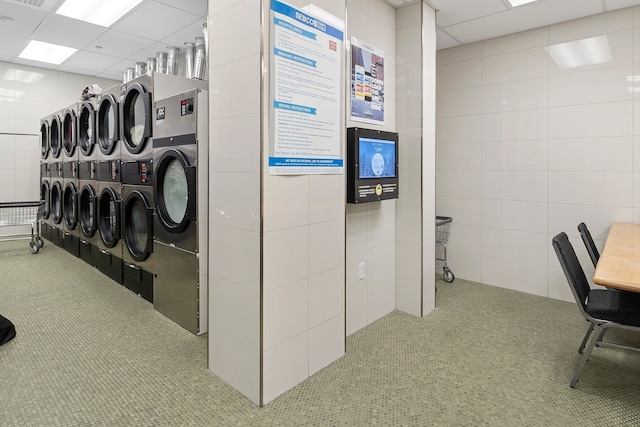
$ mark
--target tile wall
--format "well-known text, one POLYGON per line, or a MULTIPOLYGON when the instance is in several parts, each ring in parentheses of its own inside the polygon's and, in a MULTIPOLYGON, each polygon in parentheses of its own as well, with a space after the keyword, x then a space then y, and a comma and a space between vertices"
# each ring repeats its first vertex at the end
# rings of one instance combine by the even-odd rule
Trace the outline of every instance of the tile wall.
POLYGON ((450 265, 458 277, 562 300, 573 300, 550 243, 553 236, 561 231, 568 232, 589 277, 594 272, 576 228, 582 220, 588 225, 598 247, 602 248, 611 222, 640 222, 640 121, 637 117, 640 109, 640 8, 629 8, 437 52, 436 163, 437 213, 454 217, 449 248, 450 265), (562 69, 547 52, 569 42, 604 45, 604 54, 589 64, 562 69))
MULTIPOLYGON (((0 202, 32 200, 40 200, 40 173, 39 169, 40 155, 39 126, 41 118, 77 102, 83 89, 87 86, 94 83, 105 89, 119 82, 104 79, 30 66, 0 62, 0 202)), ((0 235, 8 235, 30 231, 29 227, 0 227, 0 235)))
MULTIPOLYGON (((396 258, 396 200, 389 200, 358 205, 346 204, 346 333, 349 335, 389 313, 395 309, 396 264, 392 261, 396 258), (360 263, 365 263, 365 279, 358 280, 358 267, 360 263)), ((364 127, 396 132, 396 26, 395 9, 381 0, 347 0, 348 29, 347 38, 355 37, 372 45, 384 52, 385 78, 385 119, 383 127, 349 120, 350 112, 347 111, 347 127, 364 127)), ((350 97, 350 84, 345 90, 350 97)), ((346 60, 346 67, 350 66, 350 60, 346 60)))

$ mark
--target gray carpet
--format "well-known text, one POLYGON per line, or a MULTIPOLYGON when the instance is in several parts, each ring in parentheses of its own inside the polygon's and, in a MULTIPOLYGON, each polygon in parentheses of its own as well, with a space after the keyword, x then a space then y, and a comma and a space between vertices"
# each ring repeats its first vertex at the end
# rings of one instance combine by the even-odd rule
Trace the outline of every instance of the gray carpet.
MULTIPOLYGON (((17 324, 18 337, 0 349, 0 426, 179 426, 309 426, 618 426, 640 425, 640 354, 616 349, 596 348, 575 391, 568 386, 579 358, 577 350, 587 326, 574 305, 456 279, 452 285, 438 281, 438 309, 423 319, 396 311, 348 338, 346 356, 260 409, 206 370, 206 336, 196 337, 154 311, 150 304, 47 241, 38 255, 31 255, 26 242, 0 242, 0 313, 17 324)), ((640 343, 638 335, 628 334, 611 337, 640 343)))

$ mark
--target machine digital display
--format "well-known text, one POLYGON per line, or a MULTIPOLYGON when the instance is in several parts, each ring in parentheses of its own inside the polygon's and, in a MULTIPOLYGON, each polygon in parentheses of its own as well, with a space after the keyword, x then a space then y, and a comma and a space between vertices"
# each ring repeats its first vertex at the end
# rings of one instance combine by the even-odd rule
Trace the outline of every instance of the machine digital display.
POLYGON ((359 179, 378 178, 392 178, 396 176, 396 142, 393 140, 384 140, 361 137, 359 141, 359 179))
POLYGON ((398 134, 384 131, 354 127, 347 129, 347 203, 356 203, 371 202, 398 198, 398 134))

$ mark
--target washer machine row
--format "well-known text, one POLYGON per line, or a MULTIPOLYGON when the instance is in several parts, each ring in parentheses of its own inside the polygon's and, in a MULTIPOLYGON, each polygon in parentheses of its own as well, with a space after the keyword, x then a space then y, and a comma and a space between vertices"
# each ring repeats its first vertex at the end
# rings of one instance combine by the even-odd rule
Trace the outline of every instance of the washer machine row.
POLYGON ((51 161, 50 138, 51 116, 43 118, 40 122, 40 140, 41 152, 40 175, 40 200, 44 202, 39 220, 40 224, 40 231, 43 238, 51 241, 51 227, 50 204, 51 178, 51 161))

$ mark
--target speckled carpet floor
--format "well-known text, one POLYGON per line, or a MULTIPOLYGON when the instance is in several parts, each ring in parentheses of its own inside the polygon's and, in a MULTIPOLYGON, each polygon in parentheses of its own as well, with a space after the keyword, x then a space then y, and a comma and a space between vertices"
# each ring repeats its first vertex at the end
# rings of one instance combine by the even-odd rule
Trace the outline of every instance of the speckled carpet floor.
MULTIPOLYGON (((196 337, 154 311, 151 305, 48 241, 38 255, 30 255, 27 242, 0 242, 0 313, 16 324, 18 336, 0 349, 0 426, 371 426, 640 426, 640 353, 596 348, 575 390, 568 387, 579 357, 577 350, 587 326, 575 305, 457 279, 453 284, 438 282, 438 309, 423 319, 396 311, 347 338, 347 355, 260 409, 206 370, 206 336, 196 337)), ((640 343, 638 335, 611 336, 640 343)))

